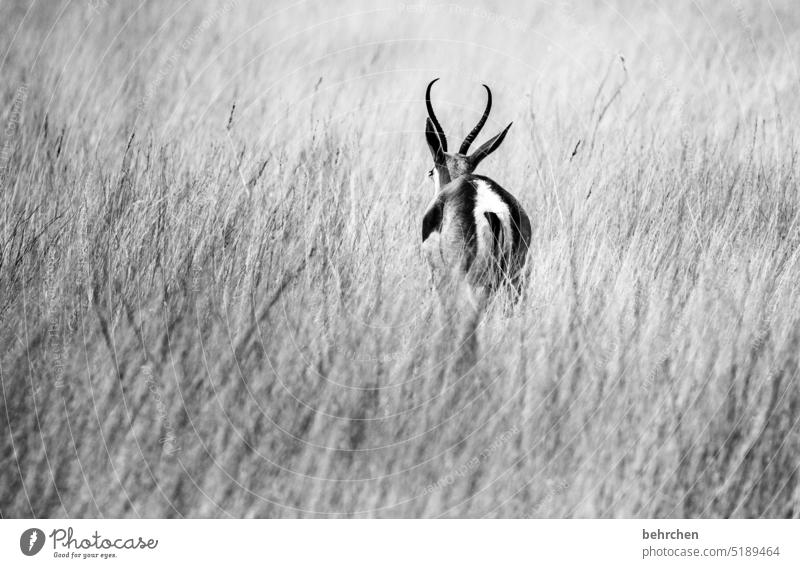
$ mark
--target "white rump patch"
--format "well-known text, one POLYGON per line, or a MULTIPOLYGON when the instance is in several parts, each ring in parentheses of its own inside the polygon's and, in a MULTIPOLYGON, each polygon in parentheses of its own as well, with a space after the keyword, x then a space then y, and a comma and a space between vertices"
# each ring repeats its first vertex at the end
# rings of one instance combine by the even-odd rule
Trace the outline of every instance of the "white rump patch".
POLYGON ((491 228, 484 214, 488 212, 494 213, 501 221, 503 229, 503 247, 508 250, 511 246, 511 236, 510 213, 508 206, 492 188, 490 184, 482 180, 475 180, 475 186, 477 191, 475 209, 474 213, 478 238, 478 255, 484 258, 486 254, 491 254, 493 242, 491 228))

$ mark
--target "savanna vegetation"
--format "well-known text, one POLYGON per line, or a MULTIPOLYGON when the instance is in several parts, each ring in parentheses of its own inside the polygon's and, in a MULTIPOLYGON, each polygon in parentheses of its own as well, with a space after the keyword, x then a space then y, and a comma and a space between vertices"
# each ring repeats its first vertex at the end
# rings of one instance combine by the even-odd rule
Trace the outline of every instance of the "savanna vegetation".
POLYGON ((798 162, 800 15, 791 0, 418 3, 380 2, 116 2, 0 2, 0 433, 0 516, 7 517, 800 517, 800 298, 798 162), (516 194, 531 216, 533 232, 525 297, 512 309, 495 301, 479 326, 476 364, 462 373, 452 363, 460 348, 453 318, 439 311, 420 252, 420 217, 432 195, 424 131, 424 87, 438 76, 435 105, 448 136, 460 140, 484 110, 484 82, 496 97, 482 140, 514 121, 504 144, 478 168, 516 194))

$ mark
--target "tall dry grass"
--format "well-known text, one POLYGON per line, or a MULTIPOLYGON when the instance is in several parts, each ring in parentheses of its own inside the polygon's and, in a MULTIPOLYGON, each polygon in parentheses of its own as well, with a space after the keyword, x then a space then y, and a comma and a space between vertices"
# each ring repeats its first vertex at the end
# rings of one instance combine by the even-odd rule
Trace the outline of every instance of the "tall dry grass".
POLYGON ((800 515, 798 228, 798 16, 789 0, 774 2, 432 4, 286 2, 122 3, 95 1, 84 3, 0 3, 0 103, 3 197, 0 236, 0 513, 3 517, 182 516, 784 517, 800 515), (420 254, 420 218, 432 194, 425 175, 430 159, 422 137, 424 84, 439 75, 435 104, 451 140, 463 135, 483 110, 482 81, 492 86, 496 103, 485 136, 515 121, 502 149, 479 168, 519 196, 534 222, 530 280, 524 301, 510 312, 496 304, 479 327, 479 359, 469 374, 454 374, 455 324, 438 311, 420 254))

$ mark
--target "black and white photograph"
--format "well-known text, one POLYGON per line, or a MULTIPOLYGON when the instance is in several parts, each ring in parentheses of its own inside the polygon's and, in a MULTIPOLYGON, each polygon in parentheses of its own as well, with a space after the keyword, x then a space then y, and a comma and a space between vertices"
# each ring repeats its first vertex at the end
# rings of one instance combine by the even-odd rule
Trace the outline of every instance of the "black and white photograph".
MULTIPOLYGON (((125 547, 124 562, 152 562, 147 525, 78 525, 86 520, 290 519, 375 520, 463 519, 493 523, 574 519, 633 522, 628 552, 641 560, 697 530, 696 521, 780 520, 797 532, 800 503, 800 11, 796 0, 493 0, 440 2, 423 0, 0 0, 0 519, 16 520, 0 553, 12 566, 40 547, 47 556, 125 547), (102 538, 115 530, 132 545, 102 538)), ((753 542, 729 541, 727 555, 781 563, 767 532, 753 542)))

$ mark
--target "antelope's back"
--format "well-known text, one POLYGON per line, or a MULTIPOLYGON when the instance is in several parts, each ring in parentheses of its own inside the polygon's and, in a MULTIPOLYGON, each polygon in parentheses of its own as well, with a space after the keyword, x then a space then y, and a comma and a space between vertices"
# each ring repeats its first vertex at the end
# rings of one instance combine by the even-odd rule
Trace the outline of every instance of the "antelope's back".
POLYGON ((530 220, 520 204, 510 193, 485 176, 464 175, 450 182, 432 201, 423 217, 422 232, 424 250, 438 284, 454 276, 465 277, 471 286, 494 289, 506 278, 515 281, 525 262, 530 240, 530 220))

